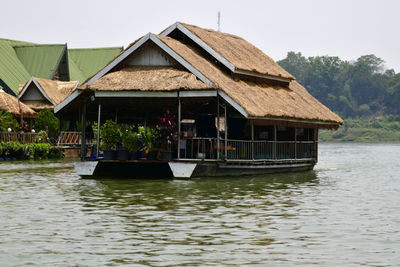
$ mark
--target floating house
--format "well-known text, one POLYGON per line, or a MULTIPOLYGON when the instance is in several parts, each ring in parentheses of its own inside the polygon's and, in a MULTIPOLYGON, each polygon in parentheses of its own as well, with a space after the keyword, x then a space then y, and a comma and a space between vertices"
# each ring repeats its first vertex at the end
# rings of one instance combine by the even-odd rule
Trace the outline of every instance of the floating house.
POLYGON ((238 36, 177 22, 158 35, 150 33, 137 40, 100 70, 88 79, 53 110, 61 116, 79 116, 84 126, 88 121, 98 121, 99 125, 108 118, 120 122, 153 125, 167 109, 176 115, 176 141, 172 143, 172 158, 153 160, 106 160, 102 159, 88 160, 84 157, 86 144, 82 143, 82 161, 74 166, 80 175, 128 175, 132 176, 155 175, 182 177, 236 175, 273 172, 311 170, 318 161, 318 129, 337 129, 343 120, 309 94, 306 89, 297 82, 295 78, 259 49, 238 36))

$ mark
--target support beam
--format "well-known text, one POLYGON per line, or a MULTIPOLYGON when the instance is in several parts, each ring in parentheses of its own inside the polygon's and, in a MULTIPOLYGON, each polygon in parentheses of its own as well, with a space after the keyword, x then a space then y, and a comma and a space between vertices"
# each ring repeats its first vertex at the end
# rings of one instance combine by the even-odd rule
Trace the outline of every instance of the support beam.
POLYGON ((217 160, 221 159, 220 158, 220 137, 219 133, 220 125, 220 109, 219 96, 217 96, 217 160))
POLYGON ((181 143, 180 145, 181 137, 181 103, 180 92, 178 92, 178 150, 177 155, 178 159, 180 159, 180 155, 181 143))
POLYGON ((81 122, 82 126, 81 139, 81 160, 83 161, 85 160, 86 152, 86 103, 83 103, 82 106, 82 113, 81 122))
POLYGON ((252 144, 251 142, 252 156, 252 160, 256 159, 255 158, 254 153, 254 124, 253 120, 249 120, 251 121, 251 136, 252 144))
POLYGON ((273 151, 273 158, 276 159, 277 159, 277 128, 275 124, 274 126, 274 136, 273 151))
POLYGON ((100 132, 101 116, 101 105, 99 102, 98 107, 98 113, 97 130, 97 146, 96 153, 97 155, 96 157, 98 160, 99 156, 99 152, 100 136, 100 132))
POLYGON ((294 128, 294 155, 295 153, 294 158, 297 159, 297 128, 294 128))
POLYGON ((315 153, 314 157, 317 163, 318 161, 318 133, 319 129, 317 128, 315 128, 314 131, 314 139, 315 149, 314 153, 315 153))
POLYGON ((228 135, 228 129, 227 112, 227 103, 225 103, 224 106, 224 111, 225 127, 225 154, 224 152, 225 156, 225 160, 229 159, 227 157, 228 135))

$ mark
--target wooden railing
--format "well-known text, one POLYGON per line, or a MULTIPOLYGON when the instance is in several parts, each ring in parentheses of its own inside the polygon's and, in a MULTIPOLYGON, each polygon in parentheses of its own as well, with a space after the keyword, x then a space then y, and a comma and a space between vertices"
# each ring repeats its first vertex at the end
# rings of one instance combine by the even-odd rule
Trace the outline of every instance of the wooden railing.
MULTIPOLYGON (((249 140, 235 140, 227 139, 226 160, 241 160, 245 161, 254 160, 285 160, 308 159, 316 158, 316 142, 312 141, 271 141, 257 140, 253 141, 249 140)), ((181 144, 180 159, 200 159, 217 160, 217 139, 213 138, 201 138, 198 137, 181 140, 181 144)), ((225 145, 224 140, 220 140, 219 151, 219 159, 225 159, 225 145)))
POLYGON ((58 138, 57 145, 61 146, 70 145, 80 145, 81 143, 81 132, 67 132, 61 131, 58 138))
MULTIPOLYGON (((8 132, 0 132, 0 141, 5 142, 15 141, 24 144, 30 143, 34 143, 35 141, 36 136, 38 136, 38 133, 28 133, 8 132)), ((67 146, 80 145, 81 143, 81 133, 79 132, 65 132, 61 131, 59 135, 57 139, 56 137, 57 142, 53 141, 50 141, 54 144, 56 144, 60 146, 67 146)))
POLYGON ((0 141, 5 142, 15 141, 24 144, 30 143, 34 143, 35 139, 38 134, 39 133, 27 133, 7 132, 0 132, 0 141))

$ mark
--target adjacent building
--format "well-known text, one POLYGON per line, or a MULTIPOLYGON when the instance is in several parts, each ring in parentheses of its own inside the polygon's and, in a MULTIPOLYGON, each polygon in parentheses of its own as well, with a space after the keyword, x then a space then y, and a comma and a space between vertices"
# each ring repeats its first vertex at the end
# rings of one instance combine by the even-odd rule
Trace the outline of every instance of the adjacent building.
POLYGON ((14 96, 18 94, 18 90, 21 84, 25 84, 32 77, 36 77, 50 80, 69 81, 78 81, 81 83, 96 72, 103 67, 112 59, 121 52, 122 47, 93 48, 75 49, 69 49, 66 44, 39 44, 28 42, 4 39, 0 39, 0 86, 8 93, 14 96))

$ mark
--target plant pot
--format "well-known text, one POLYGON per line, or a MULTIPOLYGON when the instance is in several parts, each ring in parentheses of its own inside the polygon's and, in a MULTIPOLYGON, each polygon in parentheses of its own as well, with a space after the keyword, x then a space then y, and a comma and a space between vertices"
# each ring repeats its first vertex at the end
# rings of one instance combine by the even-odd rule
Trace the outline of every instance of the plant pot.
POLYGON ((128 160, 129 158, 129 153, 127 149, 119 149, 121 150, 117 150, 117 160, 128 160))
POLYGON ((103 155, 104 155, 103 159, 106 160, 111 160, 115 159, 115 157, 116 151, 112 150, 104 150, 103 153, 104 151, 103 155))
POLYGON ((171 161, 172 159, 172 151, 162 151, 161 154, 161 158, 159 159, 166 161, 171 161))
POLYGON ((151 151, 149 151, 147 158, 150 160, 156 160, 157 158, 157 151, 153 150, 151 151))
POLYGON ((137 151, 137 158, 140 159, 146 159, 146 158, 147 155, 145 151, 137 151))
POLYGON ((137 160, 137 154, 135 151, 134 153, 130 152, 129 153, 129 159, 132 160, 137 160))

